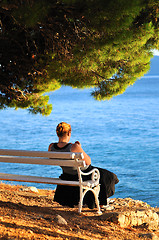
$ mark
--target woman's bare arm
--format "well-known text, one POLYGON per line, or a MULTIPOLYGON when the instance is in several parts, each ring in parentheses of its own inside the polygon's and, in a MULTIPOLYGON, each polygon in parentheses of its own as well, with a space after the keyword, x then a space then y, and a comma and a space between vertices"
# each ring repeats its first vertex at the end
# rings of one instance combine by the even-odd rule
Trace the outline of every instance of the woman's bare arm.
POLYGON ((86 165, 90 165, 91 163, 91 157, 90 159, 89 155, 86 154, 82 148, 80 143, 81 142, 77 141, 73 144, 72 143, 71 152, 82 152, 84 156, 84 159, 83 160, 85 161, 86 165))

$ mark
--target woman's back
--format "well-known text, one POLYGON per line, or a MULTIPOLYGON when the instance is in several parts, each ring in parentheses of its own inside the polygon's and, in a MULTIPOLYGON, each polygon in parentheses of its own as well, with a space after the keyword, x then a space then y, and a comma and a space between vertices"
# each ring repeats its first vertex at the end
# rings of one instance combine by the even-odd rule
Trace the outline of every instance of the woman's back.
MULTIPOLYGON (((50 148, 51 151, 60 152, 71 152, 72 143, 71 145, 71 143, 67 143, 64 147, 60 147, 59 148, 58 143, 53 143, 50 148)), ((60 167, 63 169, 63 173, 67 174, 76 175, 77 173, 77 169, 74 167, 68 167, 66 166, 62 167, 64 166, 60 167)))

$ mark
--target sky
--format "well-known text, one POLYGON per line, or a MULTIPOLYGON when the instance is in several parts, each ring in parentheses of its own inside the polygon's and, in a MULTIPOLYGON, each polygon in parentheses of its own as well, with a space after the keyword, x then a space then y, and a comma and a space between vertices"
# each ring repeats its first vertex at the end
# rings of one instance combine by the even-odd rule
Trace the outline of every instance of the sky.
POLYGON ((153 51, 154 55, 155 56, 159 56, 159 50, 154 49, 153 51))

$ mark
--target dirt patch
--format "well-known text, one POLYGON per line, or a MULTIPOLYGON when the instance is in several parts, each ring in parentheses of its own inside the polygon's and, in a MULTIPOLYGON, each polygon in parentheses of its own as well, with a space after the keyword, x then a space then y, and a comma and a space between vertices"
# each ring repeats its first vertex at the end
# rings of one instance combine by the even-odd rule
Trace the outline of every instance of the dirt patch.
MULTIPOLYGON (((96 209, 91 210, 87 208, 83 208, 82 213, 78 214, 78 208, 73 208, 63 207, 53 201, 54 194, 53 190, 38 190, 38 192, 26 191, 22 191, 22 186, 8 185, 1 183, 0 186, 0 239, 32 239, 73 239, 109 239, 113 240, 148 239, 159 239, 159 229, 150 230, 145 226, 125 228, 120 227, 119 224, 98 217, 96 209), (67 224, 60 224, 54 219, 59 215, 64 218, 67 224)), ((145 203, 126 198, 127 199, 115 199, 114 203, 110 203, 113 208, 112 212, 118 211, 122 211, 126 209, 132 209, 144 206, 144 208, 154 209, 145 203)), ((155 208, 155 212, 159 212, 159 209, 155 208)), ((103 213, 109 212, 108 210, 103 213)))

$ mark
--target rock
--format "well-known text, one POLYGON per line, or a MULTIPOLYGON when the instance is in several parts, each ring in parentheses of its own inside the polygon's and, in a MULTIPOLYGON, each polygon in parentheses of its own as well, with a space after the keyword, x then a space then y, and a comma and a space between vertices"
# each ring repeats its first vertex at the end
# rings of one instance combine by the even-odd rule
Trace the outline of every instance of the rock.
POLYGON ((97 217, 100 218, 102 220, 107 220, 115 223, 119 223, 118 222, 119 213, 117 212, 109 212, 105 213, 97 217))
POLYGON ((27 231, 31 234, 33 234, 33 231, 31 230, 27 231))
POLYGON ((35 187, 23 187, 18 190, 26 192, 24 191, 29 192, 30 192, 30 191, 35 193, 39 193, 38 189, 35 187))
POLYGON ((54 221, 61 225, 67 225, 67 222, 62 216, 58 215, 54 218, 54 221))
POLYGON ((37 193, 39 193, 38 189, 35 187, 30 187, 30 191, 37 193))
POLYGON ((157 229, 159 225, 159 218, 158 214, 154 211, 149 209, 139 209, 137 210, 128 210, 121 212, 115 212, 105 213, 100 216, 99 215, 100 219, 105 220, 112 221, 110 222, 118 223, 121 227, 125 228, 129 226, 138 226, 145 225, 150 229, 157 229))
POLYGON ((159 240, 158 236, 153 233, 147 233, 145 234, 141 233, 138 235, 139 237, 140 238, 146 239, 159 240))

